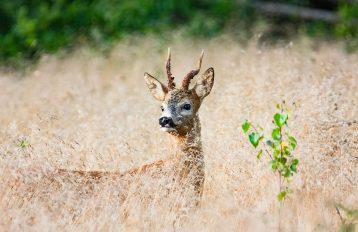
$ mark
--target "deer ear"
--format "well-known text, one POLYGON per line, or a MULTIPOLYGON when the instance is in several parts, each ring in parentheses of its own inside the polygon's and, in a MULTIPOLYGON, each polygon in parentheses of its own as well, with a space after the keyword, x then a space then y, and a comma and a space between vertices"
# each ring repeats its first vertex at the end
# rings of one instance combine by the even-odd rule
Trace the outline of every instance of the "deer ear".
POLYGON ((209 95, 214 83, 214 69, 212 68, 210 68, 206 70, 198 80, 193 88, 198 96, 202 99, 209 95))
POLYGON ((153 97, 160 101, 163 101, 168 90, 161 82, 149 74, 145 72, 144 77, 145 81, 153 97))

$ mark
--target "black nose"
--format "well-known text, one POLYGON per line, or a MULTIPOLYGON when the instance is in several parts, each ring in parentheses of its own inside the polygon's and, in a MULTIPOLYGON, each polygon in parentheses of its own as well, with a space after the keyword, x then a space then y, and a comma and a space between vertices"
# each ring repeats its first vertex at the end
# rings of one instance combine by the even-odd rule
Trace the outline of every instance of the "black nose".
POLYGON ((172 118, 166 117, 161 117, 159 120, 159 122, 160 126, 164 127, 168 124, 169 125, 173 124, 172 118))

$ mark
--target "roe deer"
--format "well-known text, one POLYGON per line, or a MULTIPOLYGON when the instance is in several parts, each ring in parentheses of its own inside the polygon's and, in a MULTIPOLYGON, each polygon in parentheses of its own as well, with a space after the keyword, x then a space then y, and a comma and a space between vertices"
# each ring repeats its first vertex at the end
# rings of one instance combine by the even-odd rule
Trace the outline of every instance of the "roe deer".
MULTIPOLYGON (((161 104, 162 115, 159 119, 159 124, 162 130, 169 133, 174 141, 175 147, 175 154, 172 154, 174 159, 174 166, 175 176, 189 185, 193 185, 196 193, 200 199, 202 194, 205 175, 204 164, 204 159, 201 141, 201 130, 200 121, 198 115, 198 111, 204 99, 210 92, 214 83, 214 68, 207 69, 202 76, 196 83, 193 88, 189 89, 190 81, 200 72, 203 55, 203 50, 199 60, 198 68, 190 71, 184 78, 181 86, 177 89, 174 82, 174 78, 171 72, 171 56, 170 49, 168 49, 168 57, 166 63, 166 67, 168 82, 167 87, 154 77, 147 73, 144 74, 144 78, 151 93, 161 104)), ((166 163, 162 162, 163 166, 166 163)))
POLYGON ((161 102, 161 107, 162 113, 159 119, 159 123, 161 130, 169 133, 173 140, 174 144, 174 154, 170 154, 167 160, 162 160, 149 164, 121 173, 94 171, 74 171, 82 175, 98 178, 105 176, 118 175, 122 176, 129 175, 143 174, 149 170, 153 173, 153 169, 161 170, 166 164, 171 165, 170 169, 174 171, 174 176, 178 182, 194 188, 198 200, 202 197, 205 174, 204 165, 204 159, 201 141, 201 127, 198 112, 204 98, 209 95, 214 83, 214 68, 207 69, 197 81, 193 88, 189 88, 191 80, 200 72, 204 51, 202 51, 199 61, 197 69, 191 70, 184 78, 181 85, 178 89, 174 82, 174 78, 171 72, 171 56, 170 49, 168 49, 168 57, 165 65, 167 74, 168 84, 165 85, 153 76, 147 73, 143 74, 146 84, 154 98, 161 102))

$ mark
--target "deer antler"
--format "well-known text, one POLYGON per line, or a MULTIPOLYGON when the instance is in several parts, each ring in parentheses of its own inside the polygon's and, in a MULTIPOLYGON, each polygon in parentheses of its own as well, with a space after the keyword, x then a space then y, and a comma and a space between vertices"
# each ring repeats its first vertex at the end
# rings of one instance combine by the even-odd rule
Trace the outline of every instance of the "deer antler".
POLYGON ((171 69, 171 55, 170 48, 168 48, 168 57, 166 63, 166 67, 168 82, 168 89, 173 89, 175 88, 174 77, 172 76, 171 69))
POLYGON ((192 70, 185 76, 182 82, 182 87, 184 90, 188 90, 191 79, 193 79, 200 71, 203 57, 204 53, 204 50, 202 50, 198 65, 198 69, 192 70))

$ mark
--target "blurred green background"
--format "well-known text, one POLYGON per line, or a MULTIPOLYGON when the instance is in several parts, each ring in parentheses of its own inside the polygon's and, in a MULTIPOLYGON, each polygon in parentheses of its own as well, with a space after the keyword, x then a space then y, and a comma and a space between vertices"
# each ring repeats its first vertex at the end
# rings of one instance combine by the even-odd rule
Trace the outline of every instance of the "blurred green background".
POLYGON ((252 37, 254 33, 262 32, 262 40, 272 43, 289 40, 298 35, 307 35, 318 40, 344 40, 348 51, 355 51, 358 47, 358 29, 357 25, 358 11, 357 1, 322 0, 275 0, 269 1, 225 0, 104 0, 2 0, 0 4, 0 64, 7 64, 27 60, 36 60, 42 53, 53 53, 61 49, 71 49, 83 44, 103 48, 109 48, 115 42, 128 35, 135 35, 154 34, 159 37, 178 30, 182 31, 185 36, 209 38, 224 33, 232 34, 242 42, 252 37), (328 12, 329 18, 315 17, 328 12), (320 10, 317 12, 312 12, 308 9, 320 10), (270 8, 271 3, 278 4, 270 8))

